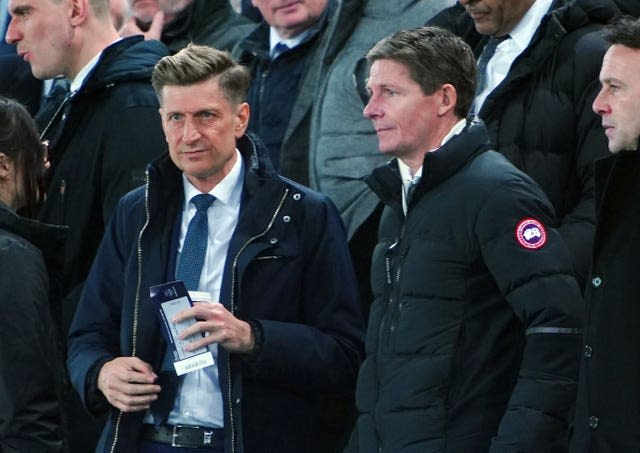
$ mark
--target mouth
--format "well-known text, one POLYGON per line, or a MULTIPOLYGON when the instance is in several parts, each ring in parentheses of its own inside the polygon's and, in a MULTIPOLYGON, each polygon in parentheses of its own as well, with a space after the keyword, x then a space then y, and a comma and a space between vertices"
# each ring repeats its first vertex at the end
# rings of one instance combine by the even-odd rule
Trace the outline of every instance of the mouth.
POLYGON ((30 61, 29 60, 30 53, 26 51, 18 51, 17 53, 19 57, 23 59, 26 62, 30 61))
POLYGON ((471 17, 474 21, 483 19, 484 18, 488 16, 488 12, 486 11, 471 10, 467 10, 467 12, 471 17))
POLYGON ((185 157, 192 157, 197 156, 205 152, 205 150, 199 149, 195 149, 191 150, 186 150, 180 151, 180 154, 185 157))
POLYGON ((277 10, 286 10, 294 7, 301 2, 298 0, 294 0, 292 1, 285 1, 284 4, 280 5, 281 6, 274 8, 277 10))

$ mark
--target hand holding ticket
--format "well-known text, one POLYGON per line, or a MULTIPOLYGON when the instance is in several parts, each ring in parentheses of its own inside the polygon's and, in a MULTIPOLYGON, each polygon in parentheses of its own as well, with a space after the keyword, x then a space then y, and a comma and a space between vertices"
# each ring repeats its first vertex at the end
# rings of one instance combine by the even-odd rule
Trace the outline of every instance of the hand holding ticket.
MULTIPOLYGON (((202 333, 197 333, 181 338, 182 332, 197 322, 195 318, 182 319, 178 322, 172 322, 178 314, 192 307, 193 302, 182 281, 178 281, 156 286, 150 288, 151 300, 158 305, 158 313, 160 318, 162 331, 173 356, 175 370, 179 376, 214 364, 213 356, 207 347, 201 347, 190 351, 187 345, 203 337, 202 333)), ((200 298, 205 297, 209 300, 211 299, 199 292, 193 294, 200 298)))

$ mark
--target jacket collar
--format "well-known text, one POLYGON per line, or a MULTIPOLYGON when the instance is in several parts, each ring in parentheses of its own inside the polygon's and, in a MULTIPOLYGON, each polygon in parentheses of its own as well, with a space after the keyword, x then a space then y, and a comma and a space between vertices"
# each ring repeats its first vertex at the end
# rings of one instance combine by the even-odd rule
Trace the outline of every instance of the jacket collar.
POLYGON ((618 185, 622 183, 617 180, 623 178, 619 175, 628 171, 634 172, 640 168, 640 145, 636 151, 624 151, 596 160, 594 166, 594 192, 597 214, 601 211, 602 207, 607 201, 605 196, 620 197, 620 193, 608 193, 607 187, 613 184, 618 185))
MULTIPOLYGON (((169 154, 165 154, 150 163, 147 169, 148 173, 148 192, 151 209, 160 208, 168 200, 183 194, 181 172, 172 161, 169 154)), ((276 174, 265 147, 255 135, 245 134, 238 140, 236 145, 241 154, 245 164, 244 190, 251 194, 256 194, 260 190, 263 179, 274 178, 276 174)))
POLYGON ((169 54, 168 50, 161 42, 154 40, 145 41, 141 35, 120 39, 103 50, 100 58, 79 89, 78 94, 100 90, 111 85, 126 81, 149 81, 155 64, 163 57, 169 54))
MULTIPOLYGON (((417 185, 412 198, 412 203, 421 198, 423 194, 431 190, 461 170, 464 166, 478 155, 490 149, 489 139, 484 123, 477 119, 469 118, 465 128, 437 150, 426 153, 424 159, 422 177, 417 185)), ((396 157, 386 164, 375 169, 370 176, 365 177, 365 181, 380 198, 383 203, 397 207, 401 205, 401 181, 396 157)))

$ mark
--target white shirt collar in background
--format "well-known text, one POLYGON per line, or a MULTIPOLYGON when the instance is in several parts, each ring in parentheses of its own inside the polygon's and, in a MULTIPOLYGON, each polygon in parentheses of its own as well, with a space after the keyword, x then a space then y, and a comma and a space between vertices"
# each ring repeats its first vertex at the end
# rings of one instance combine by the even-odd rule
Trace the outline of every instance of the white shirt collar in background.
POLYGON ((275 58, 277 55, 274 54, 275 47, 280 43, 284 44, 290 49, 292 49, 300 44, 304 40, 311 30, 307 30, 299 34, 292 38, 286 39, 282 39, 274 27, 270 27, 270 54, 271 58, 275 58))

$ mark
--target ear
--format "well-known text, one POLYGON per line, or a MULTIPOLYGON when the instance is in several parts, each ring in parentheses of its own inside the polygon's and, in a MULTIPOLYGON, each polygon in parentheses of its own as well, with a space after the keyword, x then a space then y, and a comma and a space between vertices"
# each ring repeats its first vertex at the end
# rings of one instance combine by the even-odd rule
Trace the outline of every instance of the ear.
POLYGON ((441 88, 441 103, 438 109, 438 115, 443 116, 451 111, 455 110, 457 103, 457 92, 454 86, 450 84, 444 84, 441 88))
POLYGON ((91 0, 69 0, 70 4, 69 17, 70 23, 74 28, 86 21, 89 16, 89 11, 90 7, 89 2, 91 0))
POLYGON ((245 132, 247 128, 250 115, 250 108, 248 102, 242 102, 238 107, 236 112, 236 116, 234 130, 234 134, 237 139, 241 137, 245 132))
POLYGON ((14 163, 12 158, 8 156, 4 153, 0 152, 0 181, 7 181, 11 179, 14 172, 14 163))

